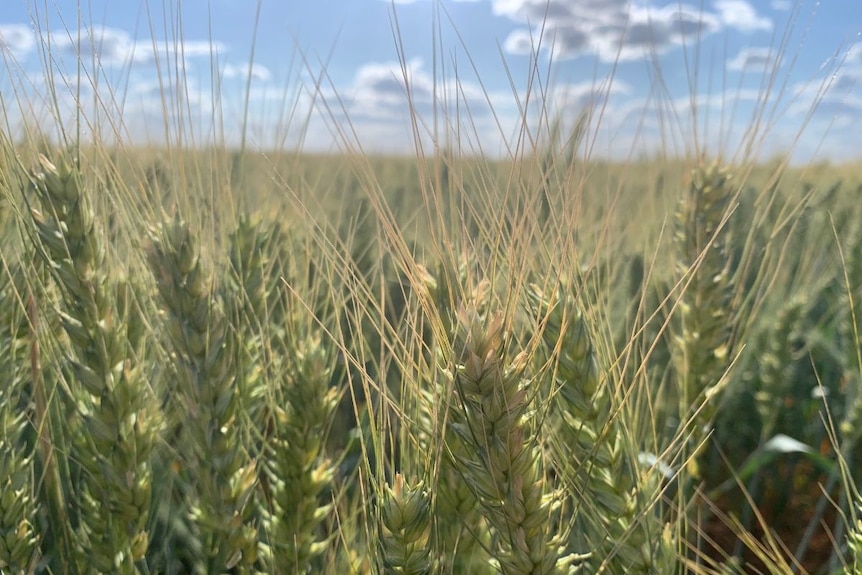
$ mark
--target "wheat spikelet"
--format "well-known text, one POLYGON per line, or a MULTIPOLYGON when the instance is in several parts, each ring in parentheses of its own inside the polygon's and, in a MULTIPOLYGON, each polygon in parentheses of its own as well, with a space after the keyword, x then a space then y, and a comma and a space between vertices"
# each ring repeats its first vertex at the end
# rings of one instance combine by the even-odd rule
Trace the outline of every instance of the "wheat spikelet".
POLYGON ((847 575, 858 575, 862 574, 862 518, 859 517, 862 512, 862 499, 857 492, 854 497, 855 513, 852 509, 848 518, 849 526, 846 537, 846 541, 850 556, 846 571, 847 575))
POLYGON ((504 326, 501 315, 481 316, 475 304, 461 307, 449 364, 454 396, 450 403, 449 430, 468 446, 472 453, 456 456, 455 464, 474 494, 494 532, 492 545, 495 562, 502 573, 509 575, 567 573, 572 569, 573 556, 563 556, 560 536, 551 532, 550 519, 555 497, 545 494, 540 459, 542 453, 534 448, 534 439, 530 437, 527 422, 529 381, 524 375, 528 362, 523 352, 510 362, 506 358, 504 326))
POLYGON ((261 223, 254 221, 249 215, 241 215, 238 220, 236 227, 230 235, 230 246, 229 251, 230 271, 229 278, 232 290, 242 297, 239 302, 227 303, 236 308, 243 307, 245 313, 258 321, 265 317, 268 282, 266 266, 268 232, 261 223))
POLYGON ((147 255, 161 298, 169 338, 175 355, 177 386, 184 418, 181 430, 183 464, 188 466, 185 479, 193 494, 191 517, 198 531, 202 547, 203 563, 199 568, 206 573, 220 573, 234 568, 246 573, 257 559, 257 531, 252 520, 253 506, 250 502, 256 480, 256 470, 241 442, 239 431, 238 394, 236 388, 236 340, 225 319, 222 309, 211 296, 208 278, 199 259, 198 249, 186 223, 176 218, 153 233, 147 255))
POLYGON ((278 323, 284 321, 281 306, 272 305, 273 299, 270 295, 277 290, 280 278, 270 275, 270 229, 246 216, 241 216, 230 236, 229 255, 229 270, 226 282, 221 286, 226 318, 235 334, 236 345, 231 348, 235 351, 234 368, 236 375, 236 390, 241 405, 239 412, 243 414, 242 422, 247 423, 247 444, 255 457, 262 456, 259 423, 264 418, 262 414, 266 406, 267 384, 270 374, 274 373, 271 340, 276 337, 274 331, 279 329, 278 323))
MULTIPOLYGON (((860 356, 858 355, 862 338, 862 273, 862 229, 855 229, 850 236, 849 245, 840 252, 843 275, 840 279, 842 295, 840 302, 835 302, 831 305, 839 306, 836 337, 845 342, 842 346, 846 351, 844 363, 847 371, 847 403, 840 427, 842 439, 847 447, 856 444, 862 436, 862 375, 859 368, 860 356)), ((840 237, 840 231, 836 231, 836 237, 840 237)))
POLYGON ((326 550, 327 542, 319 529, 333 507, 322 500, 331 486, 336 470, 336 465, 325 456, 324 445, 327 430, 338 404, 338 389, 329 387, 332 362, 331 356, 318 338, 309 337, 296 343, 280 365, 284 375, 280 390, 276 392, 271 417, 272 436, 267 443, 262 465, 267 478, 269 494, 262 514, 267 535, 267 548, 262 558, 272 570, 288 564, 295 573, 309 572, 315 565, 314 561, 326 550))
POLYGON ((295 243, 277 222, 267 222, 243 215, 230 235, 229 268, 222 290, 222 298, 225 303, 225 314, 237 339, 235 364, 242 407, 246 422, 259 422, 263 417, 261 413, 265 406, 268 383, 271 379, 281 381, 281 367, 275 365, 278 359, 274 355, 276 351, 283 352, 279 348, 287 339, 292 327, 284 294, 283 279, 290 276, 288 251, 295 243))
MULTIPOLYGON (((688 192, 680 203, 676 215, 677 230, 674 237, 677 259, 677 275, 689 280, 679 302, 679 320, 673 335, 672 356, 678 380, 680 408, 680 415, 686 420, 693 410, 704 406, 698 412, 692 444, 698 444, 704 436, 705 428, 713 419, 717 404, 716 392, 720 391, 721 379, 730 362, 735 315, 731 306, 734 284, 728 229, 722 226, 734 194, 730 175, 716 164, 694 170, 688 192)), ((696 458, 692 457, 689 468, 695 477, 699 476, 696 458)))
POLYGON ((379 539, 380 557, 383 567, 382 573, 389 575, 426 575, 432 573, 432 563, 429 546, 430 512, 430 498, 422 482, 412 486, 406 482, 401 474, 396 474, 394 486, 386 485, 381 497, 380 510, 380 532, 379 539))
POLYGON ((755 355, 758 359, 756 366, 757 388, 754 394, 755 404, 761 420, 761 437, 766 440, 772 436, 780 414, 780 406, 796 381, 797 362, 804 347, 804 321, 807 308, 807 298, 797 297, 790 300, 779 312, 773 323, 762 337, 760 349, 756 350, 755 355))
POLYGON ((0 387, 0 572, 27 573, 37 554, 40 537, 36 527, 36 516, 39 506, 31 473, 34 452, 26 446, 25 441, 29 426, 26 390, 27 380, 23 367, 27 365, 27 323, 19 301, 20 287, 4 272, 0 284, 0 373, 4 379, 0 387))
POLYGON ((558 475, 572 495, 578 519, 573 539, 592 553, 589 563, 593 572, 624 573, 666 573, 674 567, 673 554, 662 537, 662 525, 649 509, 638 484, 639 473, 626 448, 626 441, 613 413, 614 407, 607 382, 601 381, 588 327, 571 292, 564 283, 549 295, 533 284, 527 291, 529 311, 541 320, 544 347, 537 356, 552 366, 550 392, 553 399, 553 432, 549 441, 558 475))
POLYGON ((100 572, 139 573, 138 563, 144 560, 148 546, 148 524, 152 484, 151 454, 159 424, 159 417, 129 343, 127 330, 135 331, 134 317, 123 317, 117 310, 115 288, 106 269, 106 258, 86 192, 81 187, 81 176, 74 167, 63 165, 58 169, 44 157, 40 157, 41 171, 31 176, 31 184, 40 202, 40 209, 32 209, 37 246, 62 294, 60 321, 72 347, 70 362, 74 397, 81 414, 84 433, 76 438, 74 459, 84 467, 83 488, 77 503, 82 523, 80 531, 80 561, 100 572))
POLYGON ((325 439, 338 402, 338 390, 331 387, 333 356, 318 336, 306 335, 302 318, 288 312, 290 308, 301 308, 303 303, 289 304, 296 297, 281 283, 289 277, 287 252, 292 242, 279 225, 255 221, 243 215, 231 235, 229 285, 225 296, 232 328, 238 333, 241 344, 237 346, 236 368, 246 422, 264 422, 249 432, 257 435, 260 463, 258 469, 260 484, 258 501, 261 517, 261 561, 269 571, 276 572, 288 565, 294 573, 317 572, 322 566, 316 562, 327 548, 328 542, 320 530, 332 507, 322 501, 335 476, 336 468, 324 452, 325 439))
MULTIPOLYGON (((450 379, 439 369, 425 369, 423 385, 416 386, 413 390, 416 394, 419 413, 418 442, 423 452, 430 455, 434 484, 432 496, 433 524, 431 543, 440 573, 493 573, 487 548, 490 544, 488 527, 474 494, 455 463, 459 457, 469 457, 471 448, 454 433, 446 433, 449 412, 448 405, 453 399, 450 379)), ((453 270, 440 264, 433 275, 423 267, 419 268, 422 291, 439 323, 433 333, 424 334, 427 345, 426 365, 432 366, 445 363, 457 320, 457 307, 469 281, 465 263, 453 270)), ((473 290, 474 300, 481 299, 486 290, 484 285, 473 290)))

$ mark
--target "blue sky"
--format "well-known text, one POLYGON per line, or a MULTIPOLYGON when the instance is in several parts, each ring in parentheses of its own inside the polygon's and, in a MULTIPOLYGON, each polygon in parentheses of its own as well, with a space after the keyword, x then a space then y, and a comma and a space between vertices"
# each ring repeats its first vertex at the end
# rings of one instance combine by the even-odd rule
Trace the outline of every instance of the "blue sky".
POLYGON ((88 119, 88 130, 116 133, 130 141, 159 143, 183 126, 184 143, 238 145, 244 127, 250 147, 301 147, 311 150, 357 149, 411 154, 415 145, 409 110, 415 111, 421 145, 459 145, 465 152, 509 156, 537 136, 542 109, 571 125, 583 110, 592 110, 588 143, 591 155, 613 157, 691 151, 694 145, 731 157, 748 143, 764 157, 791 149, 797 159, 858 157, 858 126, 862 120, 862 0, 424 0, 261 0, 235 0, 197 0, 149 2, 5 0, 0 16, 0 45, 6 64, 0 68, 0 85, 7 122, 14 132, 23 123, 68 127, 77 110, 88 119), (59 123, 48 114, 45 52, 50 38, 50 69, 61 117, 59 123), (84 81, 77 83, 80 54, 84 81))

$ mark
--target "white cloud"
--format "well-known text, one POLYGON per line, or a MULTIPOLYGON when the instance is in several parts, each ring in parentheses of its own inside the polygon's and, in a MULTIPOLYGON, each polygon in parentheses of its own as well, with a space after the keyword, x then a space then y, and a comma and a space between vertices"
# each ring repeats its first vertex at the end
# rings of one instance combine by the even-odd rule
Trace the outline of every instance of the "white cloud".
POLYGON ((809 124, 806 129, 806 136, 797 143, 797 155, 803 159, 822 158, 834 160, 850 159, 856 153, 858 136, 858 120, 862 114, 862 43, 857 43, 827 59, 819 66, 817 79, 795 83, 788 88, 789 100, 783 120, 803 119, 809 124))
POLYGON ((546 20, 550 23, 561 21, 577 20, 578 15, 589 21, 608 19, 616 20, 620 14, 624 14, 629 4, 629 0, 491 0, 494 14, 507 17, 515 21, 537 25, 546 20))
POLYGON ((858 88, 862 88, 862 71, 855 69, 844 69, 835 74, 829 87, 829 92, 833 94, 856 95, 862 98, 862 93, 857 92, 858 88))
POLYGON ((682 44, 692 44, 700 39, 717 31, 720 26, 719 21, 711 14, 703 12, 696 8, 680 4, 656 10, 640 7, 632 7, 628 14, 628 20, 622 29, 611 29, 606 33, 599 35, 595 42, 599 49, 599 54, 606 60, 612 60, 618 56, 622 60, 630 60, 640 58, 649 53, 663 53, 682 44))
MULTIPOLYGON (((411 4, 418 3, 424 0, 380 0, 387 3, 404 4, 411 4)), ((479 2, 483 0, 451 0, 452 2, 459 3, 468 3, 479 2)))
POLYGON ((0 25, 0 52, 9 51, 15 58, 21 58, 31 51, 35 45, 35 37, 33 31, 27 26, 15 24, 9 25, 0 25))
POLYGON ((265 82, 272 78, 271 72, 267 67, 257 63, 243 64, 237 65, 227 64, 223 67, 222 74, 225 79, 232 79, 236 78, 245 79, 250 76, 252 79, 265 82))
MULTIPOLYGON (((641 138, 646 142, 652 142, 654 147, 646 149, 649 154, 661 149, 672 155, 690 155, 695 152, 712 156, 722 156, 729 160, 740 159, 740 154, 745 154, 747 159, 766 158, 778 152, 791 140, 777 133, 776 128, 780 127, 795 130, 789 123, 775 124, 768 120, 769 112, 762 112, 768 96, 757 90, 729 90, 723 92, 701 93, 694 96, 657 101, 653 99, 633 100, 619 111, 621 136, 631 132, 635 125, 641 138)), ((797 127, 792 135, 799 135, 797 127)))
POLYGON ((508 53, 518 55, 528 55, 532 53, 536 44, 536 40, 527 29, 516 29, 510 33, 503 43, 504 50, 508 53))
POLYGON ((761 47, 744 48, 732 59, 727 62, 727 69, 732 71, 761 72, 766 72, 774 69, 778 62, 772 49, 761 47))
POLYGON ((836 116, 848 114, 857 118, 862 111, 862 68, 843 67, 836 72, 828 79, 819 84, 811 83, 800 84, 795 87, 795 92, 798 96, 799 106, 816 103, 818 112, 836 116))
POLYGON ((93 28, 95 29, 56 33, 52 34, 52 44, 60 52, 74 59, 80 55, 81 59, 86 63, 94 56, 102 66, 110 67, 115 66, 124 66, 131 63, 141 63, 149 60, 152 54, 151 50, 145 49, 137 50, 138 46, 125 31, 109 28, 93 28))
POLYGON ((862 42, 857 42, 849 47, 845 54, 845 65, 858 65, 862 66, 862 42))
POLYGON ((424 69, 420 58, 406 63, 407 82, 405 82, 400 64, 396 62, 384 63, 371 63, 364 65, 357 70, 349 97, 352 108, 365 117, 391 117, 392 111, 408 111, 408 87, 413 106, 422 106, 430 102, 432 95, 432 80, 424 69))
POLYGON ((364 65, 356 73, 350 85, 338 89, 339 100, 331 89, 321 95, 330 106, 317 106, 335 140, 343 142, 355 134, 362 149, 412 153, 417 137, 427 151, 435 145, 444 145, 439 138, 469 153, 480 153, 506 157, 519 153, 518 148, 544 141, 549 120, 560 120, 563 134, 569 133, 583 112, 592 110, 589 129, 606 134, 605 117, 609 126, 616 125, 616 111, 633 89, 623 82, 586 81, 551 85, 543 94, 535 90, 528 99, 522 86, 517 97, 507 90, 485 94, 478 83, 464 78, 438 78, 437 83, 423 61, 417 59, 406 62, 407 84, 401 64, 394 62, 377 62, 364 65), (419 132, 415 135, 410 122, 405 121, 411 112, 415 112, 419 132), (432 133, 435 108, 439 133, 432 133), (410 88, 410 101, 407 95, 408 84, 410 88))
POLYGON ((67 31, 52 34, 52 45, 60 52, 72 58, 80 57, 86 63, 92 58, 96 58, 98 64, 104 67, 123 67, 133 64, 151 64, 158 59, 178 55, 186 61, 191 58, 202 57, 209 58, 227 52, 227 47, 220 42, 196 41, 135 40, 124 30, 96 26, 87 29, 67 31))
POLYGON ((564 110, 571 111, 576 118, 583 110, 598 107, 614 96, 623 96, 631 94, 630 85, 616 79, 612 84, 601 84, 590 81, 553 86, 546 97, 547 107, 551 114, 564 110))
POLYGON ((504 43, 504 47, 512 54, 528 54, 542 33, 542 44, 552 51, 555 58, 566 58, 591 53, 608 62, 639 59, 647 55, 664 53, 684 43, 691 44, 724 28, 731 28, 747 32, 772 29, 772 21, 759 15, 747 0, 716 0, 713 11, 705 10, 697 3, 669 2, 660 8, 639 0, 491 0, 494 14, 530 27, 514 29, 504 43))
MULTIPOLYGON (((333 135, 338 146, 360 146, 364 150, 412 154, 418 140, 428 150, 437 145, 450 144, 474 153, 488 153, 495 156, 507 153, 502 150, 518 128, 520 118, 516 100, 508 90, 485 93, 479 83, 462 76, 435 77, 422 59, 412 59, 402 64, 398 62, 370 62, 358 68, 352 80, 346 85, 323 89, 317 98, 316 111, 311 120, 313 127, 308 132, 320 132, 318 122, 325 124, 324 131, 333 135), (411 116, 416 120, 416 133, 411 116)), ((539 106, 539 99, 531 100, 531 109, 539 106)))
POLYGON ((729 27, 737 29, 744 32, 764 31, 768 31, 772 29, 773 25, 772 21, 766 17, 759 16, 753 6, 746 0, 717 0, 714 4, 719 13, 719 16, 722 22, 729 27))
POLYGON ((350 86, 340 94, 347 108, 348 118, 370 118, 403 122, 406 115, 413 111, 421 117, 428 117, 437 108, 454 106, 457 100, 463 110, 468 109, 471 114, 484 115, 490 110, 479 85, 460 79, 438 80, 436 87, 433 77, 426 68, 422 59, 417 58, 406 62, 404 67, 398 62, 377 62, 365 64, 358 69, 350 86))

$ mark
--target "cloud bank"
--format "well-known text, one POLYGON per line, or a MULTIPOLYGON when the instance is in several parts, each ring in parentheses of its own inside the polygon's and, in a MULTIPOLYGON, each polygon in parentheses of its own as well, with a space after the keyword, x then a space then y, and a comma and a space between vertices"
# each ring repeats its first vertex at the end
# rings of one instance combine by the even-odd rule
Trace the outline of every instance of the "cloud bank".
POLYGON ((713 3, 712 10, 703 9, 697 4, 674 2, 658 7, 639 1, 619 0, 491 0, 494 14, 505 17, 519 25, 504 42, 505 49, 514 54, 529 54, 540 38, 555 59, 565 59, 594 53, 601 61, 608 62, 637 60, 646 56, 659 55, 684 44, 693 44, 726 28, 746 33, 771 30, 773 25, 771 19, 760 15, 747 0, 718 0, 713 3))

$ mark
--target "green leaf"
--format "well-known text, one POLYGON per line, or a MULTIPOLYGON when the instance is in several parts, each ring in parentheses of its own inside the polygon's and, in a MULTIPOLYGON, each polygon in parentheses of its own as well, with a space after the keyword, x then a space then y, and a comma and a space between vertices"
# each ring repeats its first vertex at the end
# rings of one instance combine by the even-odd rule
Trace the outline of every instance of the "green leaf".
POLYGON ((784 434, 776 434, 757 449, 748 459, 739 472, 739 479, 745 481, 762 468, 772 463, 783 456, 793 454, 798 454, 809 460, 824 473, 831 474, 837 471, 835 462, 819 454, 817 450, 812 447, 784 434))

